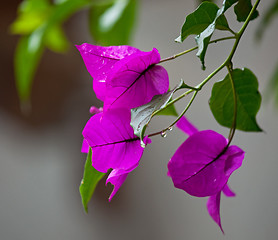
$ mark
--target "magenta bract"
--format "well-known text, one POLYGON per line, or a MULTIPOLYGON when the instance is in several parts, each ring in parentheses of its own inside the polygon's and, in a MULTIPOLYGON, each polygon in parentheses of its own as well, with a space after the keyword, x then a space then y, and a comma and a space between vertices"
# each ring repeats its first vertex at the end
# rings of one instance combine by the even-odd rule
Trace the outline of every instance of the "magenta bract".
POLYGON ((232 173, 241 166, 244 157, 244 153, 238 146, 231 146, 227 147, 227 139, 221 135, 211 130, 199 131, 185 118, 181 118, 176 125, 191 136, 180 146, 171 159, 168 164, 168 174, 172 179, 175 187, 179 188, 194 196, 201 197, 210 196, 207 205, 209 213, 222 230, 219 210, 220 206, 220 195, 222 190, 227 196, 233 196, 235 195, 229 188, 227 184, 229 178, 232 173))
POLYGON ((149 52, 144 52, 129 46, 118 46, 104 47, 87 44, 83 44, 77 47, 80 52, 86 66, 93 79, 93 88, 98 98, 104 102, 104 112, 111 108, 127 108, 129 109, 137 107, 147 103, 156 95, 163 94, 169 90, 169 80, 167 71, 163 67, 155 65, 160 62, 160 55, 156 49, 149 52))
POLYGON ((124 58, 132 54, 137 53, 142 51, 130 46, 111 46, 107 47, 97 46, 85 43, 81 45, 76 45, 76 46, 80 53, 82 57, 88 71, 93 78, 93 88, 98 98, 103 101, 105 97, 106 93, 106 80, 110 71, 113 67, 115 63, 124 58))
MULTIPOLYGON (((130 113, 128 109, 112 109, 106 112, 102 112, 95 115, 88 121, 83 131, 84 140, 82 150, 86 151, 87 143, 92 150, 92 165, 97 171, 106 172, 110 169, 114 169, 113 170, 106 180, 114 185, 114 189, 109 199, 110 201, 126 178, 129 173, 137 167, 144 150, 140 144, 140 139, 134 135, 133 129, 130 125, 130 113)), ((150 143, 150 139, 145 139, 146 144, 150 143)))

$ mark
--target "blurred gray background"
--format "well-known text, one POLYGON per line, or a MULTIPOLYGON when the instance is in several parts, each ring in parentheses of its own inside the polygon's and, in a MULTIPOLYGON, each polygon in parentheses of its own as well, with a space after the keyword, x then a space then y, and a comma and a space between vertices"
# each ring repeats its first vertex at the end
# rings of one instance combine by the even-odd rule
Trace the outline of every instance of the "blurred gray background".
MULTIPOLYGON (((82 139, 81 130, 90 116, 88 110, 91 105, 102 106, 96 99, 91 87, 92 81, 77 50, 73 47, 65 56, 46 51, 36 75, 32 96, 33 112, 28 116, 21 116, 15 90, 13 74, 13 54, 17 38, 8 34, 8 26, 15 17, 17 4, 21 1, 6 1, 1 3, 0 26, 1 37, 0 78, 0 240, 91 239, 104 240, 108 239, 127 240, 158 239, 162 240, 239 239, 250 240, 277 239, 278 231, 278 130, 277 126, 278 112, 271 102, 263 101, 262 108, 258 115, 258 123, 264 129, 264 133, 251 133, 237 132, 233 142, 246 151, 246 156, 242 167, 232 175, 229 182, 232 189, 237 193, 237 197, 228 199, 223 196, 221 203, 222 224, 226 234, 224 237, 206 211, 206 199, 194 198, 182 191, 174 188, 171 179, 167 177, 167 163, 177 148, 185 139, 184 134, 175 129, 165 138, 159 137, 153 138, 153 142, 145 151, 139 167, 130 175, 110 204, 107 199, 112 189, 111 185, 105 187, 105 182, 101 181, 89 206, 89 214, 84 213, 80 199, 78 187, 81 179, 86 156, 80 153, 82 139)), ((195 9, 197 1, 173 0, 145 0, 140 2, 137 25, 134 34, 132 45, 146 51, 156 47, 164 58, 194 46, 194 38, 189 38, 185 44, 174 43, 186 15, 195 9)), ((260 83, 260 90, 266 99, 265 92, 269 79, 277 61, 278 21, 273 22, 266 32, 262 42, 257 44, 253 38, 260 19, 250 23, 234 58, 234 67, 248 67, 256 74, 260 83)), ((201 81, 223 61, 231 49, 232 41, 211 46, 206 57, 207 70, 203 72, 198 58, 192 53, 162 65, 168 70, 172 87, 182 78, 189 84, 195 85, 201 81)), ((213 118, 208 106, 208 101, 212 84, 227 74, 223 71, 209 83, 197 97, 187 115, 200 129, 213 129, 227 136, 229 131, 219 126, 213 118)), ((65 26, 66 31, 73 44, 92 42, 87 29, 87 11, 76 14, 65 26)), ((164 118, 153 122, 149 131, 155 131, 169 123, 172 118, 164 118)), ((262 1, 259 10, 262 14, 272 1, 262 1)), ((235 23, 233 29, 238 30, 240 25, 235 23)), ((185 106, 186 101, 179 104, 178 108, 185 106)))

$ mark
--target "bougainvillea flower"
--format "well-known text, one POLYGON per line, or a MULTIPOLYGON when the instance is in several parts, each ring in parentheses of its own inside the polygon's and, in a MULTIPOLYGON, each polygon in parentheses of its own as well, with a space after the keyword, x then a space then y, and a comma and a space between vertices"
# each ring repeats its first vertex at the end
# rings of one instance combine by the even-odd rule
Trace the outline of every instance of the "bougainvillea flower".
POLYGON ((111 46, 107 47, 97 46, 85 43, 81 45, 76 45, 76 46, 80 53, 82 57, 86 67, 88 71, 93 78, 93 88, 96 94, 97 98, 103 101, 105 97, 106 93, 106 80, 109 73, 113 67, 115 63, 124 58, 132 54, 137 53, 142 51, 130 46, 111 46))
POLYGON ((135 53, 127 57, 116 63, 111 71, 111 73, 107 79, 107 94, 104 103, 104 109, 111 108, 125 107, 131 109, 145 104, 151 101, 152 98, 156 95, 163 94, 167 92, 169 88, 169 80, 167 71, 161 66, 156 65, 160 60, 160 56, 157 50, 153 49, 152 51, 148 52, 135 53))
POLYGON ((103 47, 87 44, 83 44, 77 47, 81 54, 88 70, 93 78, 93 88, 98 98, 104 102, 104 111, 110 108, 127 108, 129 109, 137 107, 147 103, 156 95, 163 94, 169 89, 169 80, 167 71, 161 66, 156 65, 160 60, 160 55, 156 48, 149 52, 144 52, 129 46, 119 46, 103 47))
POLYGON ((178 122, 177 126, 191 136, 180 146, 171 159, 168 164, 169 173, 168 174, 172 179, 175 187, 179 188, 194 196, 201 197, 209 196, 208 206, 208 210, 213 219, 217 222, 222 230, 219 212, 220 200, 220 194, 222 190, 229 196, 233 195, 227 184, 229 178, 232 173, 241 166, 244 157, 244 153, 238 146, 231 146, 227 147, 228 142, 226 138, 218 133, 211 130, 198 131, 187 119, 183 118, 178 122))
MULTIPOLYGON (((97 170, 104 173, 113 168, 113 170, 108 177, 107 182, 114 184, 114 190, 110 196, 110 200, 121 186, 127 176, 127 174, 137 167, 144 150, 140 144, 140 139, 134 135, 133 129, 130 125, 130 112, 126 109, 111 109, 110 111, 98 113, 91 117, 87 123, 83 131, 83 135, 85 140, 92 149, 92 166, 97 170)), ((147 137, 143 140, 148 145, 151 141, 147 137)))

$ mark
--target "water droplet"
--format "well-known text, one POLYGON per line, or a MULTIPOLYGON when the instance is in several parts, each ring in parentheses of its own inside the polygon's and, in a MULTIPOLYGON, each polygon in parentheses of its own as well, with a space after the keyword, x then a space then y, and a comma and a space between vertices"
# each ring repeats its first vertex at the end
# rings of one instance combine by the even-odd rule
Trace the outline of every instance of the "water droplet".
POLYGON ((166 138, 167 136, 167 135, 166 131, 162 131, 161 133, 161 137, 166 138))
POLYGON ((218 180, 215 178, 214 181, 215 182, 218 180))
POLYGON ((173 127, 169 127, 168 130, 171 131, 173 130, 173 127))

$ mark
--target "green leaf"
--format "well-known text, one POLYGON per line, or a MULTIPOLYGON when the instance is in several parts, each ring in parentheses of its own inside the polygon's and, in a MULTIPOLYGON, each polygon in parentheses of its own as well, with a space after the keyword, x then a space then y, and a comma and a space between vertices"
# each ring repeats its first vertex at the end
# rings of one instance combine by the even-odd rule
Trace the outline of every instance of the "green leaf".
POLYGON ((15 54, 15 69, 16 85, 17 89, 21 102, 22 106, 30 105, 29 101, 32 84, 32 80, 39 61, 41 57, 43 51, 42 42, 42 37, 41 32, 36 31, 32 35, 28 36, 21 37, 18 43, 15 54))
MULTIPOLYGON (((261 96, 258 90, 258 82, 256 76, 248 69, 236 69, 232 71, 232 76, 234 83, 236 92, 237 100, 237 112, 236 129, 247 131, 262 131, 258 125, 256 121, 256 115, 260 107, 261 101, 261 96)), ((216 120, 223 126, 231 128, 234 114, 234 102, 232 86, 231 81, 228 74, 223 80, 214 84, 209 104, 212 112, 216 120)))
POLYGON ((87 157, 86 162, 84 167, 84 171, 83 178, 80 185, 79 189, 82 201, 83 207, 87 214, 88 212, 88 204, 92 196, 99 181, 104 177, 105 173, 100 172, 93 168, 92 163, 92 150, 90 149, 88 154, 87 157))
MULTIPOLYGON (((170 101, 175 91, 182 88, 183 86, 183 82, 182 80, 178 86, 177 86, 172 90, 164 94, 154 96, 152 100, 148 103, 139 107, 131 109, 131 121, 130 125, 132 126, 134 130, 134 134, 139 137, 140 137, 141 141, 141 144, 143 144, 143 140, 145 131, 149 123, 154 115, 156 115, 156 111, 160 110, 166 107, 168 102, 170 101)), ((174 108, 175 113, 176 115, 176 112, 174 108)))
MULTIPOLYGON (((217 5, 213 3, 207 2, 203 2, 195 11, 187 16, 181 30, 180 36, 175 40, 178 42, 183 42, 188 36, 193 34, 196 35, 200 34, 203 31, 213 22, 219 9, 217 5)), ((229 26, 225 16, 221 15, 218 19, 216 23, 216 28, 222 30, 229 30, 229 26)))
POLYGON ((63 53, 67 51, 69 47, 70 44, 65 35, 62 29, 59 25, 56 25, 49 29, 45 37, 45 45, 51 50, 58 53, 63 53))
POLYGON ((90 29, 92 36, 97 43, 101 45, 117 45, 128 44, 132 30, 134 26, 136 12, 137 0, 114 0, 111 2, 103 2, 92 6, 90 12, 90 29))
POLYGON ((158 113, 157 115, 173 116, 177 117, 178 115, 177 110, 176 110, 174 105, 172 105, 168 106, 167 108, 165 108, 158 113))
MULTIPOLYGON (((239 0, 237 4, 235 5, 234 10, 235 13, 237 17, 237 21, 242 22, 244 22, 247 18, 252 8, 252 5, 251 0, 239 0)), ((258 11, 257 10, 252 14, 251 19, 252 20, 258 17, 259 15, 258 11)))
POLYGON ((13 34, 30 34, 42 24, 48 17, 52 9, 48 1, 44 0, 24 0, 19 6, 18 11, 18 15, 15 21, 11 24, 10 29, 13 34))
MULTIPOLYGON (((15 55, 15 69, 16 85, 18 93, 22 106, 30 105, 30 97, 33 78, 43 52, 45 45, 58 52, 62 52, 66 49, 68 45, 67 41, 60 28, 60 26, 70 15, 84 7, 90 3, 90 0, 69 0, 54 6, 46 19, 39 26, 35 25, 26 29, 20 33, 32 31, 30 34, 23 37, 19 41, 15 55)), ((39 13, 44 9, 46 9, 48 5, 40 5, 40 3, 48 2, 44 0, 26 0, 19 10, 25 14, 32 14, 33 11, 39 13)))
MULTIPOLYGON (((224 0, 222 6, 217 12, 214 19, 210 25, 203 31, 197 36, 195 38, 196 42, 198 46, 198 51, 196 55, 199 57, 202 64, 202 68, 205 69, 205 60, 204 62, 206 52, 212 35, 217 27, 218 21, 220 21, 224 16, 225 11, 229 8, 236 2, 239 0, 224 0)), ((223 29, 226 30, 228 29, 223 29)))

